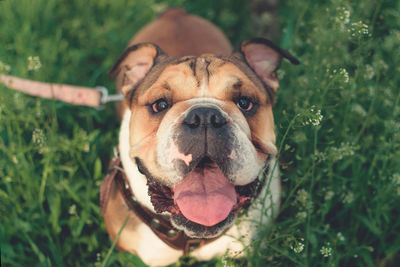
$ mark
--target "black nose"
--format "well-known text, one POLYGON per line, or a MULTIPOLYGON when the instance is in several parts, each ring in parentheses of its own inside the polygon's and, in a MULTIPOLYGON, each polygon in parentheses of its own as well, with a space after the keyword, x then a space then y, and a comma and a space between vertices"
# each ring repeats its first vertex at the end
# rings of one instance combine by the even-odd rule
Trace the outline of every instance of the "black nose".
POLYGON ((195 129, 201 127, 205 127, 220 128, 226 124, 227 124, 227 120, 225 118, 218 109, 210 107, 199 107, 191 110, 182 123, 186 126, 192 129, 195 129))

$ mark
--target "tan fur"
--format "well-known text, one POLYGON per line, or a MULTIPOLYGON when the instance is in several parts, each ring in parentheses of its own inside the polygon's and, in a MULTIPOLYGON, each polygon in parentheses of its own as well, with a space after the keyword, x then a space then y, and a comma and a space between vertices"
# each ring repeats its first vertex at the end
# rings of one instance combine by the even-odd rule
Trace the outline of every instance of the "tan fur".
MULTIPOLYGON (((231 54, 232 48, 230 42, 220 30, 213 24, 197 16, 187 14, 185 10, 181 9, 172 9, 163 13, 158 19, 147 25, 136 34, 130 41, 128 46, 140 43, 153 43, 159 46, 164 52, 170 56, 198 56, 205 53, 212 53, 218 55, 223 55, 227 56, 231 54)), ((117 105, 118 111, 121 119, 127 106, 124 102, 123 106, 117 105)), ((121 78, 117 80, 117 85, 122 83, 121 78)), ((121 87, 117 86, 118 90, 121 87)))
POLYGON ((156 44, 166 53, 170 56, 182 56, 189 55, 198 56, 205 53, 212 53, 218 55, 230 55, 232 49, 230 43, 221 31, 211 23, 197 16, 187 14, 185 10, 181 9, 173 9, 165 12, 156 20, 146 26, 136 34, 130 42, 129 46, 136 44, 136 43, 149 42, 156 44))

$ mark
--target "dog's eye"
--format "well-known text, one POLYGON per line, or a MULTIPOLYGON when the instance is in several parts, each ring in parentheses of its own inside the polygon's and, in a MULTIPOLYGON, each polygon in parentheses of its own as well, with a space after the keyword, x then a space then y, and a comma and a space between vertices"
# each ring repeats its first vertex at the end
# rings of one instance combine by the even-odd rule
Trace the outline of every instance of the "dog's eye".
POLYGON ((168 102, 164 99, 160 99, 151 104, 151 108, 154 113, 158 113, 163 111, 169 108, 169 106, 168 102))
POLYGON ((254 109, 255 105, 251 99, 247 97, 241 97, 237 99, 236 104, 241 110, 246 112, 250 112, 254 109))

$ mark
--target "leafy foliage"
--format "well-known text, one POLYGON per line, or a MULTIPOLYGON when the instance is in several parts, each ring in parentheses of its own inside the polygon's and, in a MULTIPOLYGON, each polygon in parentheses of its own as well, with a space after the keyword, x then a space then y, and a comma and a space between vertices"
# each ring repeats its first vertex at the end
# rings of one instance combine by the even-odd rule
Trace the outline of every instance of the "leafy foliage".
MULTIPOLYGON (((284 195, 277 221, 271 226, 261 226, 262 234, 254 243, 245 260, 215 259, 207 266, 245 265, 262 266, 374 266, 380 259, 400 249, 400 222, 398 205, 400 198, 400 82, 398 59, 400 55, 400 3, 396 1, 322 1, 318 2, 288 0, 281 3, 280 16, 282 27, 281 46, 293 52, 303 63, 298 67, 283 62, 280 72, 281 84, 274 109, 280 155, 285 163, 281 165, 284 195)), ((0 86, 0 233, 2 263, 6 266, 52 266, 125 265, 144 266, 134 255, 110 250, 112 246, 105 229, 98 205, 99 187, 107 168, 113 147, 117 142, 119 123, 112 104, 100 111, 22 95, 0 86)), ((200 1, 166 0, 129 1, 125 0, 69 1, 47 0, 2 0, 0 4, 0 71, 31 79, 88 86, 104 85, 113 89, 113 82, 105 75, 135 32, 166 8, 179 6, 214 22, 226 33, 234 45, 251 36, 253 29, 249 5, 241 0, 200 1)), ((186 258, 177 265, 198 264, 186 258)))

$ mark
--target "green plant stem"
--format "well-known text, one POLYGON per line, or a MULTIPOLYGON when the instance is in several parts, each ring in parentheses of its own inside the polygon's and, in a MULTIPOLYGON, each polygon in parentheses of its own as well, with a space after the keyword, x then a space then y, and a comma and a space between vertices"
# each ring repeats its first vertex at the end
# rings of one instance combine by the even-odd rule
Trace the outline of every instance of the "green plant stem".
POLYGON ((108 262, 115 247, 119 239, 121 234, 127 223, 129 219, 130 215, 128 215, 124 221, 124 222, 119 231, 112 244, 112 245, 108 251, 106 256, 101 265, 101 267, 107 267, 109 263, 108 262))

